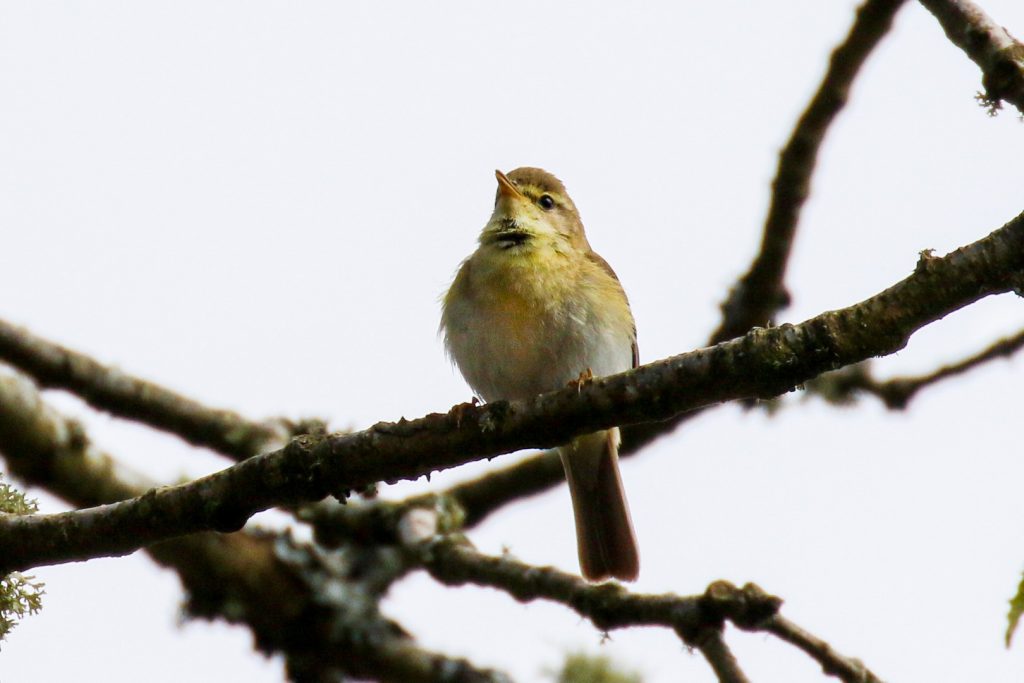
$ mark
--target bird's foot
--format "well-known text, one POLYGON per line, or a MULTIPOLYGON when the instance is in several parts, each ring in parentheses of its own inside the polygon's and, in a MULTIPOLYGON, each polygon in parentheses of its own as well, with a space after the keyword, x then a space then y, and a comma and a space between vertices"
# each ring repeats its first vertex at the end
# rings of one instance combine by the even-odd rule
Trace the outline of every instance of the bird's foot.
POLYGON ((452 407, 449 412, 449 415, 453 416, 455 420, 456 428, 460 427, 463 419, 467 413, 476 408, 481 402, 479 398, 473 395, 470 402, 466 402, 458 404, 452 407))
POLYGON ((576 388, 578 393, 580 392, 585 385, 593 381, 594 375, 592 369, 588 367, 584 370, 580 372, 578 378, 571 380, 567 386, 576 388))

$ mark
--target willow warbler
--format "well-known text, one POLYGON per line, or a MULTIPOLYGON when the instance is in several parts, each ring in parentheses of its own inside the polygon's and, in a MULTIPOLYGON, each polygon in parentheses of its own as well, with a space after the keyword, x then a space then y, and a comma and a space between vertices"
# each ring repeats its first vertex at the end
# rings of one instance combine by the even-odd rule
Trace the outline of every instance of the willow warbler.
MULTIPOLYGON (((584 377, 616 374, 638 365, 635 325, 625 293, 609 264, 591 249, 575 205, 558 179, 539 168, 519 168, 506 175, 496 170, 498 186, 494 212, 481 233, 477 250, 463 262, 443 302, 441 326, 447 351, 473 390, 484 400, 523 399, 561 388, 584 377)), ((638 549, 618 467, 619 429, 613 428, 577 438, 559 450, 574 508, 580 567, 585 578, 596 581, 612 577, 624 580, 636 580, 639 569, 638 549)))

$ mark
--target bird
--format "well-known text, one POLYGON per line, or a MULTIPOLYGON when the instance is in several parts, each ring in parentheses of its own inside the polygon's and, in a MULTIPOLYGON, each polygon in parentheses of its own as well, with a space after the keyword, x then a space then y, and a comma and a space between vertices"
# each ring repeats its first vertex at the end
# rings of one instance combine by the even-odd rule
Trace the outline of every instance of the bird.
MULTIPOLYGON (((559 178, 539 168, 521 167, 506 174, 495 170, 498 185, 493 213, 481 232, 474 252, 462 262, 443 300, 440 329, 446 350, 475 394, 485 401, 526 399, 576 383, 629 370, 639 365, 635 322, 625 292, 611 266, 590 247, 578 210, 559 178)), ((580 567, 583 577, 594 582, 615 579, 634 582, 639 574, 639 550, 618 464, 620 430, 614 427, 578 437, 558 449, 572 499, 580 567)))

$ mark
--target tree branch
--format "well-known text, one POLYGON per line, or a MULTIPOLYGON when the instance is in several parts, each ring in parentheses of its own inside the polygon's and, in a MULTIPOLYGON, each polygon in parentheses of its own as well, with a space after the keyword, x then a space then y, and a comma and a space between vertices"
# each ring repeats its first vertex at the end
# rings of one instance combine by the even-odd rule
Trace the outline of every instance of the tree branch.
MULTIPOLYGON (((402 683, 509 683, 507 675, 478 667, 465 660, 422 649, 399 625, 381 615, 375 586, 363 576, 367 560, 294 542, 290 537, 266 534, 234 534, 227 536, 202 534, 193 538, 229 539, 241 536, 249 545, 236 543, 190 553, 188 563, 176 562, 182 581, 189 591, 188 610, 191 617, 218 618, 248 626, 254 634, 257 648, 267 654, 281 652, 286 656, 289 678, 296 681, 345 679, 339 673, 356 678, 402 683)), ((370 564, 400 561, 383 555, 370 564)), ((157 544, 153 550, 162 550, 165 544, 157 544)))
MULTIPOLYGON (((354 434, 301 435, 280 451, 255 457, 190 483, 153 490, 139 498, 102 507, 66 513, 0 518, 4 549, 0 571, 25 569, 32 566, 124 554, 158 540, 204 530, 234 531, 254 513, 276 505, 318 500, 330 494, 342 497, 349 491, 383 480, 410 479, 472 461, 526 448, 556 447, 579 435, 610 427, 668 418, 680 413, 729 400, 775 397, 827 371, 902 349, 914 331, 986 296, 1020 288, 1024 266, 1024 218, 1024 213, 987 237, 941 258, 923 254, 912 275, 877 295, 845 309, 823 313, 800 324, 753 330, 744 337, 646 365, 632 371, 596 380, 580 388, 568 388, 523 401, 500 401, 481 406, 463 404, 446 413, 378 425, 354 434)), ((0 437, 6 429, 0 411, 0 437)))
POLYGON ((701 596, 649 595, 631 593, 618 583, 590 584, 575 576, 549 567, 534 567, 508 557, 487 556, 463 544, 441 539, 426 544, 417 552, 425 569, 439 582, 451 586, 469 584, 498 588, 522 603, 542 599, 563 604, 589 620, 599 629, 606 631, 634 626, 661 626, 673 629, 686 644, 700 648, 722 682, 747 680, 720 637, 725 620, 744 630, 769 632, 801 649, 821 664, 825 672, 848 683, 882 683, 879 679, 858 661, 836 653, 829 644, 799 628, 778 614, 782 601, 750 583, 740 589, 726 581, 713 582, 701 596))
POLYGON ((724 639, 721 630, 708 630, 697 645, 700 651, 714 671, 720 683, 750 683, 724 639))
MULTIPOLYGON (((544 490, 564 481, 563 466, 556 450, 549 450, 531 457, 517 464, 482 475, 469 481, 454 485, 439 495, 453 500, 462 508, 464 516, 464 527, 470 528, 478 524, 489 515, 507 504, 544 490)), ((625 452, 630 442, 624 442, 622 451, 625 452)))
MULTIPOLYGON (((0 451, 13 475, 32 485, 39 486, 76 506, 96 506, 142 495, 153 483, 120 467, 114 459, 91 444, 82 425, 74 420, 66 418, 45 403, 33 383, 21 375, 0 373, 0 451)), ((0 548, 8 541, 0 522, 0 548)))
POLYGON ((920 390, 948 378, 960 375, 992 360, 1010 357, 1024 346, 1024 329, 1014 335, 997 341, 982 351, 956 363, 943 366, 928 374, 914 377, 898 377, 883 381, 874 379, 867 363, 853 365, 821 376, 808 384, 808 388, 829 402, 841 404, 850 402, 859 391, 877 397, 890 409, 904 410, 920 390))
POLYGON ((766 218, 760 250, 746 274, 740 278, 721 307, 723 315, 722 322, 711 338, 711 344, 725 341, 743 334, 752 327, 768 325, 778 311, 788 305, 790 298, 783 284, 785 272, 801 210, 810 192, 810 182, 815 168, 818 151, 830 126, 847 102, 852 83, 870 54, 890 29, 896 13, 905 0, 866 0, 857 12, 855 20, 846 38, 832 53, 826 74, 817 91, 798 120, 790 137, 780 154, 769 210, 766 218))
POLYGON ((209 448, 238 460, 281 446, 298 431, 305 431, 304 426, 297 426, 281 418, 258 423, 249 421, 232 411, 210 408, 158 385, 124 373, 113 367, 104 365, 86 355, 52 343, 4 321, 0 321, 0 359, 33 377, 40 387, 67 390, 79 396, 94 408, 177 435, 192 445, 209 448))
POLYGON ((982 70, 985 93, 980 97, 993 115, 1001 106, 1001 101, 1011 102, 1024 116, 1024 45, 984 12, 981 8, 968 0, 920 0, 922 4, 937 18, 950 41, 963 50, 982 70))
POLYGON ((781 616, 776 614, 764 624, 764 630, 797 647, 816 660, 821 666, 825 673, 839 678, 848 683, 883 683, 880 679, 867 668, 860 660, 840 655, 826 642, 804 630, 781 616))
MULTIPOLYGON (((154 544, 146 550, 158 564, 176 571, 188 595, 187 610, 191 617, 218 618, 250 627, 260 651, 284 653, 293 680, 334 680, 338 672, 400 683, 413 680, 423 683, 499 683, 509 680, 503 674, 477 668, 468 662, 421 649, 398 626, 377 613, 378 574, 403 572, 404 562, 393 553, 376 556, 371 573, 364 568, 369 561, 355 553, 346 553, 347 562, 277 534, 241 532, 227 535, 203 533, 154 544), (325 584, 346 586, 344 591, 324 591, 325 584)), ((42 400, 32 383, 20 376, 0 376, 0 448, 13 474, 30 484, 38 485, 76 505, 94 505, 140 495, 149 487, 137 475, 119 476, 114 459, 91 445, 81 425, 60 415, 42 400)), ((8 539, 0 526, 0 548, 6 548, 8 539)))

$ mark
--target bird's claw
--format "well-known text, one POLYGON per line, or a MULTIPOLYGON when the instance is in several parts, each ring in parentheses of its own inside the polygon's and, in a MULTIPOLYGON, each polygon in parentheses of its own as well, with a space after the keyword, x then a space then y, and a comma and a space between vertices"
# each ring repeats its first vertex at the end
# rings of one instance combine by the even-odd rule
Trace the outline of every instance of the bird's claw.
POLYGON ((460 427, 463 419, 468 412, 474 409, 481 403, 477 396, 473 396, 470 402, 466 402, 455 405, 450 409, 449 414, 453 416, 456 424, 456 428, 460 427))
POLYGON ((585 385, 593 381, 594 377, 593 370, 589 367, 580 372, 578 378, 571 380, 568 384, 569 387, 576 387, 578 394, 585 385))

